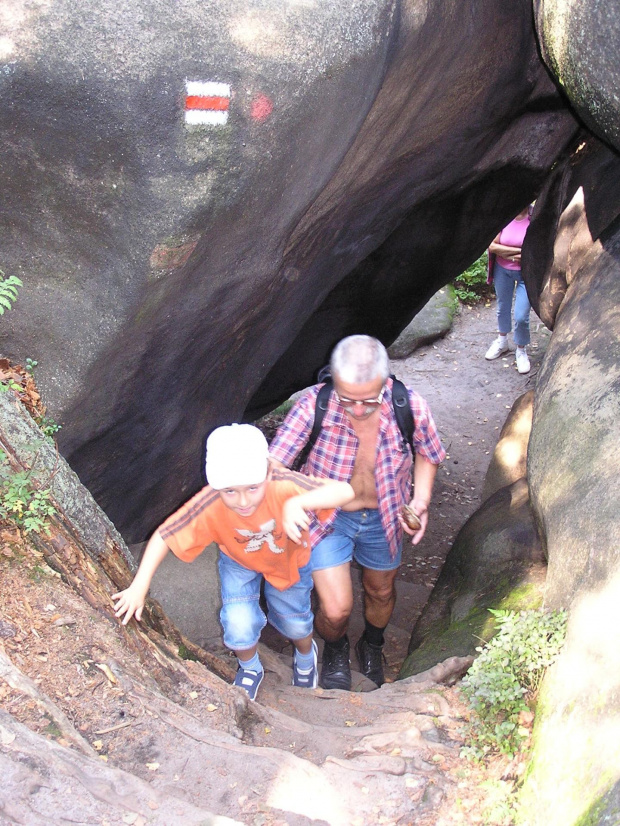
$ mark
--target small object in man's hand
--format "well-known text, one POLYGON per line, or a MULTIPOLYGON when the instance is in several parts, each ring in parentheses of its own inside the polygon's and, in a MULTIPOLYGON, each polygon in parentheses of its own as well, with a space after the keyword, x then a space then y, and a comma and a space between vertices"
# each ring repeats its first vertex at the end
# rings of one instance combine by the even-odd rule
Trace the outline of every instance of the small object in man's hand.
POLYGON ((421 526, 421 522, 418 516, 409 505, 405 505, 402 509, 402 516, 405 522, 409 528, 415 531, 419 530, 421 526))

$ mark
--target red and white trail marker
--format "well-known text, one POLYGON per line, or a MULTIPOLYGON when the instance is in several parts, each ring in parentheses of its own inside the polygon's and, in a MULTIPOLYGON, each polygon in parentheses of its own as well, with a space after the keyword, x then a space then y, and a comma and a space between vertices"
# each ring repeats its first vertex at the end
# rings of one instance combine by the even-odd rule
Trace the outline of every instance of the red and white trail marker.
POLYGON ((212 126, 223 125, 227 124, 231 93, 231 88, 229 84, 213 81, 186 81, 185 112, 185 123, 191 125, 207 125, 212 126))

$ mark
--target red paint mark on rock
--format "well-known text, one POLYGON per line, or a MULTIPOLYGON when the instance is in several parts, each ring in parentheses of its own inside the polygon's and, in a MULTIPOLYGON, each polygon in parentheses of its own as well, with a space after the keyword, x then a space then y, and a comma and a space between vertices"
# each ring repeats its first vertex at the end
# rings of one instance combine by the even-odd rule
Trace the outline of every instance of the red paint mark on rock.
POLYGON ((263 122, 273 113, 273 103, 271 99, 262 93, 258 93, 252 100, 250 114, 252 119, 258 122, 263 122))
POLYGON ((186 110, 196 109, 199 110, 204 110, 225 111, 229 109, 230 97, 211 96, 187 95, 185 105, 186 110))

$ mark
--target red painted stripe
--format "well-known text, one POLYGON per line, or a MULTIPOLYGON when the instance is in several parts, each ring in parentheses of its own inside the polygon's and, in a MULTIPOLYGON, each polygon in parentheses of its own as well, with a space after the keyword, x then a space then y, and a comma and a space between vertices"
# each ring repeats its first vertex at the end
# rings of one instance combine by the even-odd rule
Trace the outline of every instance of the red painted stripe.
POLYGON ((204 96, 190 95, 186 97, 185 104, 185 108, 189 110, 193 109, 223 111, 227 111, 229 108, 230 99, 228 97, 214 96, 204 96))

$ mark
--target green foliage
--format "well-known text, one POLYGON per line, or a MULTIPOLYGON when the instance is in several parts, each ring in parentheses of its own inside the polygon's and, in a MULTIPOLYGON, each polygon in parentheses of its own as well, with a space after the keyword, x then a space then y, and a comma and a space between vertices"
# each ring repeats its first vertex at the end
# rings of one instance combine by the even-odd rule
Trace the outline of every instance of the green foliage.
POLYGON ((47 439, 53 442, 54 435, 63 427, 57 423, 52 417, 46 416, 41 417, 35 417, 35 421, 47 439))
POLYGON ((32 376, 34 376, 34 371, 38 364, 38 361, 28 357, 26 359, 25 370, 32 376))
POLYGON ((565 636, 567 616, 565 611, 549 612, 534 610, 517 612, 490 609, 498 627, 498 632, 488 643, 477 649, 480 654, 463 680, 462 689, 474 713, 469 724, 468 737, 469 745, 463 749, 463 755, 477 760, 497 752, 514 756, 530 732, 520 724, 520 713, 529 711, 528 703, 533 703, 546 670, 555 660, 562 646, 565 636))
POLYGON ((491 294, 492 290, 487 283, 487 253, 485 253, 465 270, 461 275, 457 276, 454 282, 455 291, 458 299, 464 303, 474 303, 491 294))
POLYGON ((32 469, 15 471, 10 467, 7 456, 4 452, 0 450, 0 518, 12 522, 22 529, 26 534, 33 532, 40 533, 48 530, 45 523, 47 518, 56 512, 50 501, 50 489, 40 489, 35 486, 32 469))
POLYGON ((8 380, 0 382, 0 392, 6 392, 11 391, 20 393, 23 389, 22 385, 18 382, 11 378, 8 379, 8 380))
POLYGON ((198 661, 198 657, 192 652, 183 644, 181 642, 178 649, 178 655, 181 659, 194 661, 198 661))
POLYGON ((4 314, 5 310, 10 310, 18 295, 18 288, 23 286, 22 281, 15 276, 5 277, 4 271, 0 270, 0 315, 4 314))

